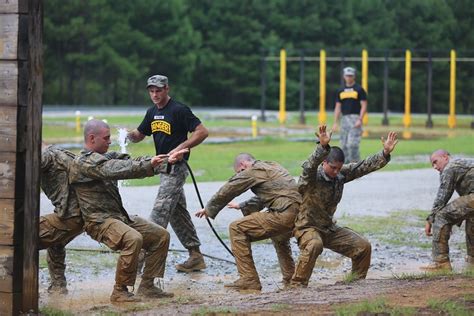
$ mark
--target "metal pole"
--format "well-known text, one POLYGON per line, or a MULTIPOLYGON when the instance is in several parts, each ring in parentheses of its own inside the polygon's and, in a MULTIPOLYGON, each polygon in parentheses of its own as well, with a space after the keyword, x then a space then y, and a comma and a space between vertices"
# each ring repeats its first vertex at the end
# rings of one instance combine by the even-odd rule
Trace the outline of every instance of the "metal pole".
POLYGON ((456 54, 455 50, 451 50, 450 55, 450 90, 449 105, 449 109, 448 124, 449 128, 454 128, 456 125, 455 105, 456 89, 456 54))
POLYGON ((327 120, 326 107, 326 51, 324 50, 320 50, 320 68, 319 87, 320 91, 319 114, 319 123, 321 124, 325 124, 327 120))
POLYGON ((263 56, 261 62, 261 102, 260 106, 261 112, 261 118, 262 122, 266 122, 265 108, 266 110, 266 93, 267 85, 266 64, 266 60, 265 56, 263 56))
POLYGON ((300 117, 299 122, 300 120, 300 124, 305 124, 305 111, 304 107, 305 95, 305 67, 304 56, 304 52, 302 49, 301 53, 300 66, 300 90, 299 101, 300 117))
POLYGON ((384 69, 384 73, 383 94, 383 110, 384 114, 382 122, 382 125, 387 126, 389 125, 388 112, 388 87, 389 69, 388 62, 389 64, 388 58, 389 53, 387 50, 385 53, 384 69))
POLYGON ((433 128, 432 113, 432 53, 433 52, 429 51, 428 56, 428 61, 427 66, 428 70, 427 81, 427 112, 428 116, 426 124, 427 129, 428 128, 433 128))

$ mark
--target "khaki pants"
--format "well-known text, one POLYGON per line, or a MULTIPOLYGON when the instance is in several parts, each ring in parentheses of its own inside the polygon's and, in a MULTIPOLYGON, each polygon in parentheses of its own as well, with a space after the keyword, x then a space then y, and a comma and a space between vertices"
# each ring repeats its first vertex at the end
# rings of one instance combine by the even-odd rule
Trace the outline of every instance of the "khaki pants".
POLYGON ((444 262, 449 261, 449 240, 452 226, 460 223, 465 220, 466 244, 468 256, 474 257, 474 194, 470 194, 465 196, 461 196, 445 206, 445 207, 435 214, 433 226, 433 232, 432 253, 433 261, 438 262, 444 262))
POLYGON ((47 249, 47 259, 49 274, 50 272, 51 283, 58 286, 66 286, 65 269, 66 268, 65 261, 66 252, 65 251, 65 246, 77 236, 83 232, 83 222, 81 217, 74 217, 66 219, 62 219, 55 213, 42 216, 41 215, 39 223, 39 249, 47 249))
POLYGON ((158 225, 137 216, 132 217, 132 222, 128 224, 116 219, 110 218, 101 223, 90 222, 86 224, 85 230, 91 237, 99 242, 103 243, 113 250, 120 250, 120 256, 117 263, 115 280, 117 285, 134 286, 136 278, 139 254, 142 248, 146 251, 144 271, 142 278, 144 280, 152 280, 157 277, 163 277, 164 273, 166 260, 169 247, 170 235, 165 229, 158 225))
POLYGON ((299 205, 293 205, 285 211, 280 213, 276 212, 256 212, 251 214, 231 223, 229 227, 232 250, 235 256, 238 271, 241 278, 253 282, 260 282, 255 266, 252 255, 251 242, 272 238, 273 243, 276 250, 280 266, 284 281, 289 282, 294 271, 294 262, 291 254, 291 250, 289 241, 294 225, 295 218, 299 209, 299 205))
POLYGON ((305 229, 301 231, 296 230, 295 236, 298 240, 298 244, 300 248, 300 256, 297 263, 296 270, 291 282, 295 284, 307 285, 312 274, 317 258, 322 253, 323 248, 327 248, 352 259, 352 272, 356 274, 360 278, 365 278, 370 265, 371 253, 371 245, 366 239, 355 232, 347 228, 337 227, 335 231, 327 233, 323 233, 314 228, 305 229))

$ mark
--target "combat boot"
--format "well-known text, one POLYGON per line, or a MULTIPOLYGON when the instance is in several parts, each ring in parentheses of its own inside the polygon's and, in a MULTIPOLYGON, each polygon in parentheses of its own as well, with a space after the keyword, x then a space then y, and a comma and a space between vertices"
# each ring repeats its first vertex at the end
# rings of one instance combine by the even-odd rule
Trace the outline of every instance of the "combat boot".
POLYGON ((62 282, 52 282, 48 288, 48 293, 53 294, 59 294, 64 295, 68 294, 68 292, 66 284, 62 282))
POLYGON ((249 279, 240 278, 235 281, 234 282, 225 284, 224 287, 239 290, 253 290, 260 291, 262 288, 261 284, 259 280, 249 279))
POLYGON ((181 272, 190 273, 188 272, 198 271, 202 270, 206 268, 206 265, 204 261, 204 258, 200 251, 198 247, 194 247, 189 249, 189 257, 185 262, 176 265, 176 269, 181 272))
POLYGON ((450 261, 446 261, 442 262, 434 262, 426 266, 419 267, 421 268, 419 269, 430 272, 445 271, 452 271, 452 267, 450 261))
POLYGON ((110 297, 111 302, 115 302, 119 303, 126 302, 138 302, 142 301, 139 298, 135 297, 133 293, 129 292, 127 286, 123 286, 119 285, 115 284, 117 285, 114 285, 114 289, 110 297))
POLYGON ((150 280, 142 280, 139 286, 137 293, 137 295, 142 296, 149 298, 168 298, 175 297, 173 293, 166 292, 160 287, 155 286, 153 280, 154 279, 150 280))
POLYGON ((467 255, 466 258, 466 262, 471 265, 474 265, 474 257, 472 256, 467 255))

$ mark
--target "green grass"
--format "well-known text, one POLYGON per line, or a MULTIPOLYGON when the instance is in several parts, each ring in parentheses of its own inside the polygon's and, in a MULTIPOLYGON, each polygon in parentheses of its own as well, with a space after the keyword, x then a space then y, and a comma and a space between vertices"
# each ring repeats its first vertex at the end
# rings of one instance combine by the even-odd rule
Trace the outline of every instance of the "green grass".
POLYGON ((203 306, 193 311, 192 314, 194 316, 214 315, 225 314, 234 314, 238 312, 237 308, 231 307, 209 307, 203 306))
POLYGON ((40 314, 46 316, 70 316, 74 315, 72 312, 66 311, 61 310, 53 307, 47 306, 43 306, 45 307, 40 308, 40 314))
POLYGON ((414 308, 402 307, 394 307, 388 306, 384 298, 379 298, 369 301, 368 299, 358 303, 339 306, 334 309, 335 314, 339 316, 372 315, 382 314, 385 315, 414 315, 416 311, 414 308))
POLYGON ((359 278, 357 274, 358 273, 350 272, 346 274, 345 274, 343 279, 343 283, 348 284, 352 283, 360 279, 359 278))
POLYGON ((428 307, 434 310, 441 311, 449 315, 463 316, 467 316, 472 315, 472 311, 469 311, 462 303, 450 300, 440 300, 430 299, 428 302, 428 307))

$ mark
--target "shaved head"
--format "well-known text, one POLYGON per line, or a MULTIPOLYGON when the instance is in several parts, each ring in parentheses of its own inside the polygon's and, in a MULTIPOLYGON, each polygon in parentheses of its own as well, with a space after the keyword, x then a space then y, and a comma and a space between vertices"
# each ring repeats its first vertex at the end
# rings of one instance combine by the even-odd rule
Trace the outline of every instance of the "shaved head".
POLYGON ((449 152, 443 149, 439 149, 435 151, 434 151, 431 156, 443 156, 447 155, 448 156, 450 155, 449 152))
POLYGON ((94 119, 91 119, 85 124, 84 129, 84 138, 87 142, 87 137, 90 135, 97 135, 104 129, 110 129, 109 125, 101 120, 94 119))
POLYGON ((440 172, 442 172, 448 163, 450 158, 450 156, 449 152, 443 149, 439 149, 435 151, 431 154, 430 160, 433 167, 433 168, 440 172))
POLYGON ((237 172, 242 171, 242 169, 246 169, 248 166, 252 165, 255 160, 255 159, 251 154, 247 153, 240 153, 235 157, 234 164, 234 170, 237 172))

